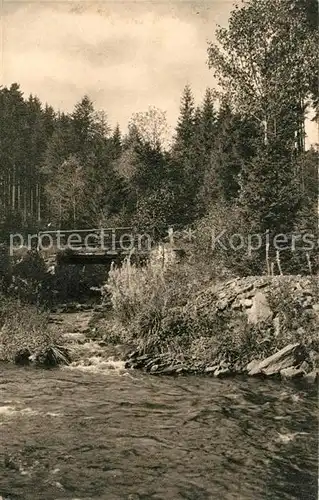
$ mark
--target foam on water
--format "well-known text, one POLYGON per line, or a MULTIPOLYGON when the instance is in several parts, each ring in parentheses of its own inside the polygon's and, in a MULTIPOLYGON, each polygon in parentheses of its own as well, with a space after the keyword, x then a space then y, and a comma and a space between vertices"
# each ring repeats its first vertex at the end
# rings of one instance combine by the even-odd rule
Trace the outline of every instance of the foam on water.
POLYGON ((294 433, 278 433, 277 439, 276 440, 277 442, 281 442, 285 444, 287 444, 292 441, 298 436, 308 435, 308 433, 306 432, 296 432, 294 433))
POLYGON ((16 409, 16 407, 11 406, 6 406, 6 405, 0 407, 0 416, 5 416, 18 415, 36 415, 39 413, 29 408, 16 409))
POLYGON ((64 369, 74 369, 92 373, 105 373, 103 374, 115 373, 121 375, 127 373, 127 371, 125 368, 125 361, 116 360, 112 357, 105 359, 99 356, 92 356, 84 360, 75 361, 64 369))
POLYGON ((1 436, 0 457, 1 478, 0 497, 28 500, 110 500, 163 498, 172 499, 193 498, 263 500, 268 499, 317 498, 318 471, 317 454, 317 394, 290 383, 242 378, 220 380, 212 377, 157 377, 132 370, 125 370, 123 362, 115 361, 120 357, 104 350, 102 354, 94 353, 92 344, 81 359, 62 370, 25 370, 9 365, 3 366, 5 392, 0 404, 0 432, 1 436), (37 416, 30 416, 30 409, 39 411, 37 416))
MULTIPOLYGON (((0 419, 1 417, 5 418, 8 417, 23 416, 27 416, 42 415, 52 417, 59 417, 63 414, 51 412, 41 413, 29 407, 21 408, 16 407, 18 406, 4 405, 0 407, 0 419)), ((2 422, 0 422, 1 426, 2 422)))

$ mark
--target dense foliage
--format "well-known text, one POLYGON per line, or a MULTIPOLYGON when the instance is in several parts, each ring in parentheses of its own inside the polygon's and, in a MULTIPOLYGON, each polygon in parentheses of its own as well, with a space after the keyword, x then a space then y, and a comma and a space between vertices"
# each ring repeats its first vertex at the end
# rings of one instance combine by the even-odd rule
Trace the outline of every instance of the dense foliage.
MULTIPOLYGON (((217 43, 208 45, 208 61, 220 84, 219 91, 207 90, 200 105, 196 106, 190 86, 186 86, 181 97, 180 114, 173 138, 168 144, 165 113, 150 106, 148 111, 135 114, 130 121, 127 134, 123 135, 117 125, 113 131, 104 113, 96 111, 89 97, 85 95, 70 114, 58 112, 34 96, 25 97, 18 84, 0 88, 0 231, 3 239, 12 231, 33 231, 47 227, 68 229, 95 226, 131 225, 156 228, 162 233, 167 226, 194 227, 210 232, 208 221, 217 221, 221 229, 236 225, 243 234, 272 232, 290 234, 300 230, 317 235, 317 169, 318 155, 316 150, 305 151, 305 119, 309 111, 318 107, 318 69, 316 17, 317 7, 315 0, 250 0, 232 11, 228 27, 216 31, 217 43)), ((238 273, 264 272, 266 268, 264 243, 263 247, 239 265, 240 254, 222 249, 211 251, 206 245, 207 257, 223 257, 224 263, 238 273)), ((307 247, 304 251, 282 253, 285 271, 314 272, 317 268, 314 250, 307 247)))

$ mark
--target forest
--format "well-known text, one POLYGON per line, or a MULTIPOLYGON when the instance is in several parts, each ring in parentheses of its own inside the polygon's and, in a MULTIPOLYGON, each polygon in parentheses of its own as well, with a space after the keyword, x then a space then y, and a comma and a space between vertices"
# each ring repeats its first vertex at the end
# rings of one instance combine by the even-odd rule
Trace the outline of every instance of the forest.
MULTIPOLYGON (((199 103, 195 102, 191 86, 185 86, 180 99, 180 112, 173 136, 167 140, 166 112, 152 106, 132 116, 125 133, 108 123, 107 111, 96 110, 90 97, 86 95, 77 103, 70 114, 56 110, 33 95, 25 96, 18 83, 0 89, 0 237, 5 242, 11 232, 28 233, 47 228, 77 229, 93 227, 133 226, 156 229, 161 235, 167 226, 198 230, 198 248, 207 248, 210 229, 246 234, 283 234, 291 236, 295 233, 318 235, 318 148, 305 149, 305 119, 310 116, 318 117, 318 59, 317 4, 315 0, 252 0, 231 12, 228 28, 218 28, 215 42, 209 43, 207 49, 208 64, 219 85, 214 88, 208 88, 199 103)), ((231 254, 229 249, 220 248, 215 251, 214 258, 231 266, 236 274, 257 274, 265 270, 264 249, 256 251, 253 255, 231 254)), ((284 271, 314 273, 318 268, 317 247, 282 252, 281 260, 284 271)))

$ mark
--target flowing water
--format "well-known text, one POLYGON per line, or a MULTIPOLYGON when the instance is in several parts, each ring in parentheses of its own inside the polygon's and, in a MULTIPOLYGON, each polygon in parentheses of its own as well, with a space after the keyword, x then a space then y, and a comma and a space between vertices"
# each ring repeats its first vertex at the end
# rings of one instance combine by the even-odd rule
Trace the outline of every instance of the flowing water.
POLYGON ((251 379, 217 379, 191 376, 175 378, 150 376, 132 371, 126 372, 121 364, 92 358, 89 367, 84 363, 62 369, 44 370, 1 365, 0 440, 0 498, 11 500, 95 499, 116 500, 121 499, 134 500, 143 499, 234 500, 284 499, 317 500, 317 394, 315 389, 310 390, 297 385, 251 379))

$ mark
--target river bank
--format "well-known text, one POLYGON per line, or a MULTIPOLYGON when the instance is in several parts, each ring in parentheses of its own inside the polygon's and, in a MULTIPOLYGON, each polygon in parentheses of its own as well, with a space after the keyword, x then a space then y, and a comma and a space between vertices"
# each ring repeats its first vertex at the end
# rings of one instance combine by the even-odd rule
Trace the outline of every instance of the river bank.
MULTIPOLYGON (((318 320, 319 311, 317 282, 313 277, 285 276, 268 277, 264 276, 233 279, 218 285, 207 285, 194 295, 182 306, 166 308, 164 314, 146 318, 133 318, 131 324, 127 326, 120 322, 108 305, 65 304, 46 317, 39 315, 37 327, 33 320, 37 315, 28 314, 28 323, 21 330, 21 316, 27 316, 27 309, 16 311, 11 322, 3 324, 0 335, 1 345, 0 352, 2 360, 13 361, 18 364, 32 364, 48 367, 60 364, 78 363, 81 357, 80 346, 87 345, 92 352, 92 363, 96 363, 98 359, 123 362, 126 369, 138 369, 154 375, 183 375, 198 374, 219 378, 237 375, 267 377, 286 379, 303 379, 307 384, 318 381, 319 357, 318 320)), ((85 364, 90 365, 90 357, 85 364)))
POLYGON ((157 342, 147 343, 131 354, 126 366, 143 369, 156 374, 191 373, 211 374, 216 377, 222 377, 243 374, 254 376, 289 378, 302 378, 309 382, 314 382, 318 379, 319 357, 318 320, 319 316, 318 287, 316 279, 297 276, 277 276, 275 277, 249 277, 232 280, 218 286, 208 286, 189 300, 184 307, 170 309, 158 326, 157 338, 166 343, 166 349, 163 353, 162 345, 157 342), (169 334, 175 331, 176 335, 172 338, 169 334))
POLYGON ((315 279, 295 276, 281 277, 250 277, 228 281, 217 287, 209 286, 197 294, 182 307, 169 309, 165 317, 157 317, 156 330, 154 326, 139 336, 136 332, 136 325, 132 320, 132 328, 125 328, 108 308, 96 307, 96 311, 82 313, 86 320, 77 324, 77 313, 72 312, 69 324, 76 325, 64 338, 84 344, 88 342, 93 350, 92 364, 96 364, 99 358, 108 358, 124 362, 126 369, 137 369, 155 375, 184 375, 197 374, 221 378, 239 375, 266 378, 301 379, 307 383, 317 382, 319 365, 318 342, 318 302, 317 285, 315 279))

